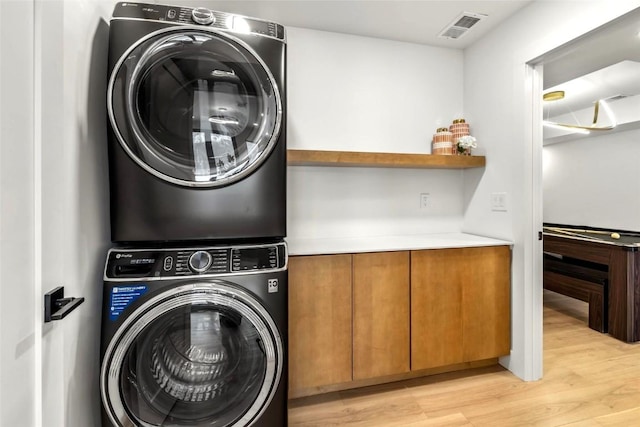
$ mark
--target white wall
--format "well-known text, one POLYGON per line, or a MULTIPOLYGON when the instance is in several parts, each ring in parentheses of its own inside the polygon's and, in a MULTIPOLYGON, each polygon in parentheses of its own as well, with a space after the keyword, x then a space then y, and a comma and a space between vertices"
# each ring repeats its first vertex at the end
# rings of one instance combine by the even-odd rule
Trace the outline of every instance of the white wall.
POLYGON ((544 222, 579 225, 625 230, 640 230, 640 130, 628 131, 594 137, 583 138, 544 147, 543 177, 544 201, 544 222))
POLYGON ((288 232, 289 237, 304 238, 400 235, 449 232, 457 232, 461 228, 463 208, 462 197, 462 171, 376 168, 289 167, 288 232), (428 193, 432 204, 429 209, 421 210, 418 196, 422 193, 428 193))
MULTIPOLYGON (((386 40, 296 28, 287 28, 288 46, 288 147, 301 149, 392 152, 405 153, 430 153, 432 135, 438 126, 446 126, 462 114, 462 82, 463 68, 461 51, 386 40)), ((288 192, 288 236, 293 237, 321 237, 424 233, 460 230, 463 212, 462 171, 367 168, 289 167, 288 192), (430 193, 433 208, 426 210, 419 210, 419 193, 430 193)))
POLYGON ((527 62, 639 6, 639 1, 536 1, 514 14, 507 22, 464 51, 464 101, 466 118, 473 124, 474 133, 487 155, 487 165, 484 175, 465 173, 465 201, 468 205, 464 220, 464 230, 514 240, 512 271, 512 356, 504 361, 508 368, 521 377, 530 380, 538 379, 542 373, 542 287, 535 269, 542 248, 536 237, 541 224, 534 223, 535 210, 543 203, 539 194, 534 192, 533 179, 541 165, 532 160, 540 150, 541 138, 533 143, 532 133, 540 131, 532 128, 532 96, 530 80, 527 76, 527 62), (490 211, 490 192, 506 191, 509 211, 504 213, 490 211), (466 188, 477 189, 472 192, 466 188))
POLYGON ((111 246, 109 231, 108 173, 106 127, 107 123, 106 106, 108 24, 116 0, 78 0, 64 2, 64 94, 64 142, 68 148, 66 174, 68 210, 65 219, 65 229, 73 230, 66 240, 67 250, 63 264, 65 271, 74 273, 68 278, 71 291, 86 298, 85 307, 77 313, 75 320, 65 331, 65 390, 64 427, 78 427, 100 424, 100 398, 97 390, 99 367, 99 344, 102 302, 102 275, 107 248, 111 246))
POLYGON ((381 151, 429 153, 431 138, 437 127, 449 124, 462 114, 462 94, 463 58, 462 51, 366 37, 287 27, 288 47, 288 140, 290 148, 362 151, 381 151))

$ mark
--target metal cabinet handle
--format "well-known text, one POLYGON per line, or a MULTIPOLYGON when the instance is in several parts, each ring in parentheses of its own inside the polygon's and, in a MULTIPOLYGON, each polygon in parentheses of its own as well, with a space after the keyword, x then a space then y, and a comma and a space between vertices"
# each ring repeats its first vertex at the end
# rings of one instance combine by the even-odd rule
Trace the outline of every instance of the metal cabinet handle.
POLYGON ((64 287, 57 287, 44 295, 44 323, 62 319, 84 302, 84 297, 70 297, 64 298, 64 287))

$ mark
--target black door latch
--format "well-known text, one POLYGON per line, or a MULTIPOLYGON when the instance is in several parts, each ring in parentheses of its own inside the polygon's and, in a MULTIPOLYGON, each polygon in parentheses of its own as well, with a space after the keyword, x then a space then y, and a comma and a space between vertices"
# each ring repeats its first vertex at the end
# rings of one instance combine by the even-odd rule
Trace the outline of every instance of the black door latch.
POLYGON ((72 297, 64 298, 64 287, 57 287, 44 295, 44 321, 45 323, 57 320, 61 320, 77 307, 84 302, 84 297, 72 297))

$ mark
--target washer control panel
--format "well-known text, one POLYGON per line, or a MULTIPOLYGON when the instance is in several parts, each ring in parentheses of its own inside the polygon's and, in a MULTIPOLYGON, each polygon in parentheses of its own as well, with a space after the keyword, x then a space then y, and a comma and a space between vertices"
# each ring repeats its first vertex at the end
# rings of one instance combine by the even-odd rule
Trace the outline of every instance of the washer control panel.
POLYGON ((244 33, 251 33, 281 40, 285 40, 285 32, 283 26, 269 21, 216 11, 203 7, 193 8, 131 2, 121 2, 116 4, 113 14, 113 18, 124 18, 149 20, 170 22, 178 24, 186 24, 207 26, 222 30, 244 33))
POLYGON ((208 275, 244 274, 250 272, 276 270, 285 268, 287 264, 287 251, 286 244, 282 242, 273 244, 257 245, 221 246, 166 249, 135 249, 117 248, 109 251, 105 268, 105 279, 118 279, 125 280, 145 278, 163 278, 190 277, 208 275))

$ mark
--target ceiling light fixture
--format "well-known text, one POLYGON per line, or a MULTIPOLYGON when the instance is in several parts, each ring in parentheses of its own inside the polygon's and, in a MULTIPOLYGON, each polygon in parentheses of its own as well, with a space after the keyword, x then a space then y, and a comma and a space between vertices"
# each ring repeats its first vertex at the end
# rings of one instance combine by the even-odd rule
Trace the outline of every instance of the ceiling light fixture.
POLYGON ((590 131, 585 129, 572 127, 570 128, 566 125, 556 123, 548 121, 543 121, 543 125, 550 128, 567 131, 570 131, 574 133, 586 134, 590 134, 590 131))
MULTIPOLYGON (((547 127, 584 134, 588 134, 592 131, 606 131, 614 129, 617 125, 615 117, 610 107, 606 101, 608 98, 595 101, 592 124, 589 126, 576 125, 574 124, 560 123, 547 120, 543 120, 543 125, 547 127), (596 126, 598 121, 600 109, 601 106, 608 118, 611 125, 601 126, 596 126)), ((564 98, 566 92, 562 91, 553 91, 543 95, 543 101, 556 101, 564 98)))
POLYGON ((554 91, 543 94, 543 101, 555 101, 559 100, 564 99, 565 93, 564 91, 554 91))
MULTIPOLYGON (((609 98, 605 99, 602 99, 596 102, 596 107, 599 103, 602 106, 611 123, 611 129, 615 128, 617 126, 617 122, 614 114, 608 102, 607 102, 609 98)), ((597 117, 594 117, 594 120, 597 120, 597 117)))

